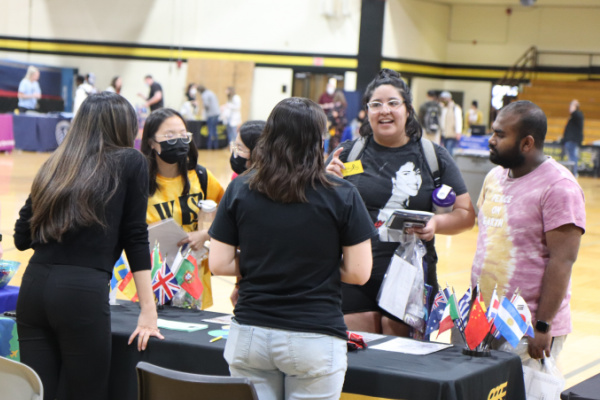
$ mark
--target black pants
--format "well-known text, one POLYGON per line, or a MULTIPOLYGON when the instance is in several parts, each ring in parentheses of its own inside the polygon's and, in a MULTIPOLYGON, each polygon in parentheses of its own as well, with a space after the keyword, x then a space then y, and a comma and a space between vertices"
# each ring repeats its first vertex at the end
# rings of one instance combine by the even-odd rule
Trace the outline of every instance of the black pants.
POLYGON ((22 362, 33 368, 39 375, 43 383, 45 400, 62 399, 99 399, 106 400, 110 366, 111 344, 110 310, 108 301, 109 283, 110 278, 107 272, 83 267, 59 265, 29 264, 23 278, 17 305, 17 325, 22 362))

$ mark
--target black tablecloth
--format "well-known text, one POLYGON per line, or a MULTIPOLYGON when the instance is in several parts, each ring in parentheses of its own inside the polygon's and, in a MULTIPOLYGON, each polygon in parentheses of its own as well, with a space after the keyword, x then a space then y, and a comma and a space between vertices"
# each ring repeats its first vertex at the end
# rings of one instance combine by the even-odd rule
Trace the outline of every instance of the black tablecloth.
POLYGON ((561 400, 600 400, 600 373, 564 391, 560 396, 561 400))
MULTIPOLYGON (((427 356, 415 356, 369 349, 348 354, 348 366, 343 392, 393 399, 419 399, 460 400, 480 399, 525 400, 523 376, 520 358, 512 354, 493 351, 490 358, 476 358, 464 356, 459 348, 453 347, 427 356)), ((192 373, 219 375, 229 375, 228 366, 222 355, 226 343, 223 339, 210 344, 210 329, 220 329, 220 325, 210 324, 209 329, 190 333, 162 329, 165 340, 151 339, 147 350, 139 353, 134 345, 128 346, 127 341, 136 324, 139 310, 137 304, 124 303, 111 307, 113 340, 111 378, 111 399, 136 399, 137 382, 135 366, 140 361, 145 361, 164 367, 192 373)), ((203 319, 221 315, 205 311, 192 311, 167 307, 159 312, 159 318, 190 322, 199 322, 203 319)))
MULTIPOLYGON (((206 149, 208 141, 208 129, 205 120, 187 120, 186 123, 189 132, 192 133, 194 142, 197 148, 202 149, 206 149)), ((217 125, 218 143, 218 148, 223 148, 228 146, 228 140, 226 130, 226 126, 220 123, 217 125)))

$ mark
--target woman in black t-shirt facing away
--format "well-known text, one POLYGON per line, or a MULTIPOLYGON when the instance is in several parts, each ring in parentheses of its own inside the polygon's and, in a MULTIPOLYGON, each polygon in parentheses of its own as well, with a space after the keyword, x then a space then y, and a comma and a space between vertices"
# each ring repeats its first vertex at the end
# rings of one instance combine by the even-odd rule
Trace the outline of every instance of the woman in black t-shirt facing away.
POLYGON ((138 125, 134 109, 123 97, 114 93, 105 92, 88 96, 82 104, 64 141, 39 170, 32 185, 31 194, 21 211, 15 227, 15 245, 19 250, 34 249, 33 253, 23 277, 16 310, 21 361, 34 369, 40 376, 44 390, 44 399, 82 399, 107 400, 111 349, 111 326, 109 299, 110 283, 113 267, 124 249, 133 273, 141 310, 137 327, 129 339, 130 344, 138 335, 138 350, 145 349, 150 335, 162 338, 157 327, 157 313, 151 285, 149 248, 146 215, 148 192, 148 169, 144 156, 132 148, 138 125))
POLYGON ((326 129, 326 115, 316 103, 304 98, 288 98, 276 105, 252 154, 253 163, 249 171, 231 182, 219 206, 215 220, 209 232, 212 238, 209 265, 214 274, 237 276, 239 283, 239 298, 236 304, 224 356, 229 365, 232 376, 246 376, 254 382, 260 399, 304 398, 309 399, 339 399, 347 366, 346 351, 346 328, 341 307, 341 283, 363 284, 368 280, 371 270, 371 239, 376 232, 357 190, 349 182, 325 174, 322 145, 322 136, 326 129))
MULTIPOLYGON (((432 195, 435 184, 420 142, 422 131, 413 107, 410 91, 397 72, 384 68, 367 87, 363 101, 368 111, 368 124, 361 125, 361 134, 365 139, 364 148, 357 158, 362 165, 364 172, 346 177, 358 190, 379 233, 372 244, 373 262, 372 276, 365 286, 343 285, 343 307, 346 323, 350 330, 363 331, 401 336, 409 336, 411 332, 408 325, 379 307, 377 298, 385 273, 395 251, 399 245, 393 235, 389 235, 385 223, 396 209, 432 211, 432 195)), ((424 260, 426 267, 425 283, 433 287, 430 299, 438 292, 436 268, 437 258, 434 246, 434 234, 457 234, 473 227, 475 215, 466 186, 455 163, 446 150, 434 144, 434 148, 439 168, 441 183, 453 188, 457 196, 453 209, 450 213, 436 215, 422 228, 413 230, 425 244, 427 251, 424 260)), ((343 143, 327 160, 327 172, 342 178, 342 170, 356 141, 343 143)))

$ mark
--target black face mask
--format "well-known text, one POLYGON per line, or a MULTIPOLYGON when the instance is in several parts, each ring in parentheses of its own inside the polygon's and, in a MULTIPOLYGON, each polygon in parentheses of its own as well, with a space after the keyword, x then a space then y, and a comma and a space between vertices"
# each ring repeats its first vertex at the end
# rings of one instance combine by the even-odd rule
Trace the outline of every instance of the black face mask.
POLYGON ((236 157, 232 154, 230 158, 230 164, 233 171, 239 175, 240 174, 241 174, 247 170, 246 164, 248 160, 247 159, 240 156, 236 157))
POLYGON ((178 162, 183 159, 186 159, 189 149, 189 144, 182 141, 178 139, 174 144, 170 144, 166 141, 160 143, 161 151, 158 155, 163 161, 169 164, 174 164, 178 162))

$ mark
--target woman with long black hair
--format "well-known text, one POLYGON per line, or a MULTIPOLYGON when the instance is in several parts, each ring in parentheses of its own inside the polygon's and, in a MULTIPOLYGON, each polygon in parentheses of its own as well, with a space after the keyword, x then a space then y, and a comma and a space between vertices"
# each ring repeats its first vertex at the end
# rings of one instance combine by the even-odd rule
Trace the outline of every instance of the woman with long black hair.
POLYGON ((157 314, 150 279, 150 262, 146 215, 148 192, 148 170, 144 156, 132 148, 137 131, 137 117, 131 105, 120 95, 105 92, 91 95, 84 101, 64 141, 44 164, 35 177, 29 197, 15 226, 15 245, 20 250, 35 249, 24 275, 17 304, 17 324, 22 362, 32 367, 42 379, 45 399, 91 399, 106 400, 110 366, 111 340, 109 285, 114 265, 124 249, 129 261, 137 289, 141 310, 137 327, 129 339, 130 343, 138 336, 138 350, 145 350, 150 335, 162 338, 157 327, 157 314), (64 382, 66 393, 59 393, 59 382, 64 382))

